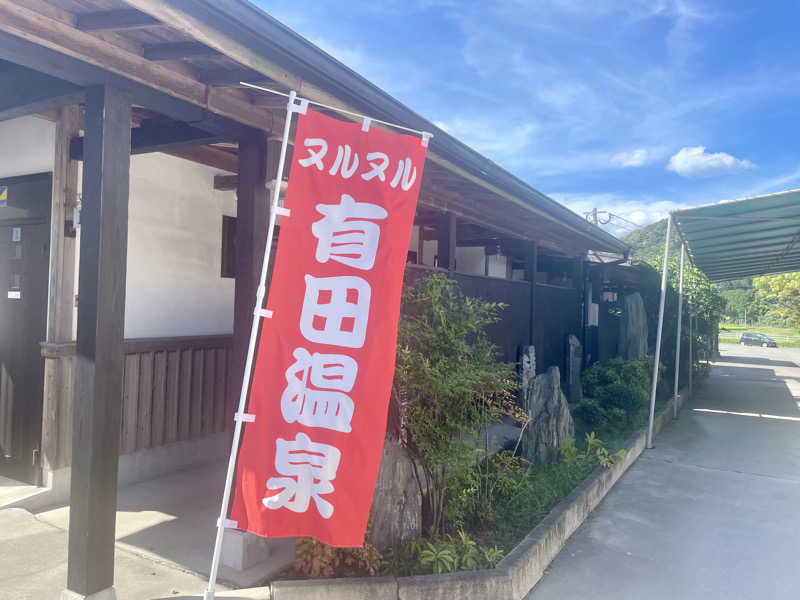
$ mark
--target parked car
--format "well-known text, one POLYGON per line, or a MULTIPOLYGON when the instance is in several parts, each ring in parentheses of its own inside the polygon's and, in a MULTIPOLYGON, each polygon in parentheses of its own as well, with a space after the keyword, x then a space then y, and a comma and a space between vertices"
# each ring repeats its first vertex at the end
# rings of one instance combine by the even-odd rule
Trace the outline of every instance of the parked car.
POLYGON ((769 347, 777 347, 777 342, 772 338, 763 334, 757 333, 744 333, 740 336, 739 343, 742 345, 769 347))

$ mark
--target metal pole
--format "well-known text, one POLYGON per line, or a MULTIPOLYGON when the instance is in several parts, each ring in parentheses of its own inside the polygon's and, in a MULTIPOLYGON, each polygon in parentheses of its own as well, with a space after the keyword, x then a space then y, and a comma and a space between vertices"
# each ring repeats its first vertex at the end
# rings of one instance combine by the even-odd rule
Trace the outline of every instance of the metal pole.
POLYGON ((690 311, 689 318, 689 346, 688 350, 689 354, 689 362, 688 385, 688 390, 689 398, 692 398, 693 388, 693 340, 694 342, 693 333, 693 317, 690 311))
POLYGON ((681 332, 682 322, 683 289, 684 277, 685 245, 681 244, 679 286, 679 297, 677 321, 676 346, 674 384, 673 407, 673 418, 677 418, 678 414, 679 379, 680 369, 681 332))
POLYGON ((648 425, 647 440, 647 448, 652 448, 654 416, 656 395, 660 357, 666 291, 667 287, 667 278, 669 251, 669 245, 671 230, 671 215, 668 215, 667 223, 661 286, 661 290, 658 321, 656 342, 653 371, 651 386, 650 408, 648 425))
MULTIPOLYGON (((294 112, 296 92, 290 91, 280 154, 270 210, 267 237, 252 323, 251 332, 238 405, 237 416, 241 416, 245 410, 256 342, 262 316, 260 312, 263 304, 267 274, 277 213, 279 207, 278 203, 292 118, 294 112)), ((224 532, 242 428, 242 418, 236 418, 232 446, 227 471, 224 491, 217 528, 217 532, 209 577, 208 586, 203 596, 204 600, 214 600, 214 591, 219 565, 222 543, 224 532)))

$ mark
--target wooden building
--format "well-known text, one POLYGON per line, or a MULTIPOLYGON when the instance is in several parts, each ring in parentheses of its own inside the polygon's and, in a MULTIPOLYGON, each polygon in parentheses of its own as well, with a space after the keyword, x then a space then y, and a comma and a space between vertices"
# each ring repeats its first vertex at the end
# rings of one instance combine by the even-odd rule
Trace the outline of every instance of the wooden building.
POLYGON ((584 257, 589 250, 625 254, 628 247, 442 131, 245 0, 0 0, 0 280, 8 285, 0 300, 0 474, 46 486, 52 499, 71 487, 69 590, 85 597, 112 587, 116 484, 148 477, 227 453, 235 399, 243 367, 268 215, 268 192, 273 188, 286 99, 244 89, 238 82, 248 81, 433 133, 409 255, 408 279, 430 271, 446 272, 458 279, 466 293, 503 301, 511 306, 494 333, 508 359, 515 360, 521 347, 536 344, 541 369, 562 360, 565 335, 583 328, 584 257))

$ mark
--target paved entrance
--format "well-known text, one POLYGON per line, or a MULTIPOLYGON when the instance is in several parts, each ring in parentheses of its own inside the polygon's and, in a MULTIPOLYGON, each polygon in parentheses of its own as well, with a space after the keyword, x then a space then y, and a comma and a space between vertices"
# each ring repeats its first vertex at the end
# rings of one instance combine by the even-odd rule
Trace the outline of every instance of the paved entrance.
POLYGON ((721 356, 710 376, 680 414, 680 420, 667 426, 655 440, 656 448, 644 453, 573 536, 529 596, 528 600, 579 598, 626 600, 732 598, 757 600, 796 598, 800 587, 798 556, 800 549, 800 350, 721 345, 721 356))

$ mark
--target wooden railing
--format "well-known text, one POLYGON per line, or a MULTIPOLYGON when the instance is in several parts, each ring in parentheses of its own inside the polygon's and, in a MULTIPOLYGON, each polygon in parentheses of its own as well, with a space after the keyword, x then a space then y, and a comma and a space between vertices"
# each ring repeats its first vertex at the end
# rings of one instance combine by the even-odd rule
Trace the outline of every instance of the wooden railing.
MULTIPOLYGON (((125 355, 120 447, 120 455, 129 454, 179 441, 194 439, 222 431, 231 426, 234 409, 232 394, 228 393, 232 336, 206 336, 125 340, 123 350, 125 355)), ((74 377, 75 343, 42 345, 42 353, 45 359, 45 378, 42 458, 44 466, 53 469, 71 464, 72 413, 74 377)))
POLYGON ((127 340, 124 345, 125 359, 120 454, 128 454, 172 442, 192 439, 224 430, 232 419, 233 409, 225 411, 226 404, 231 338, 227 336, 212 337, 127 340))

